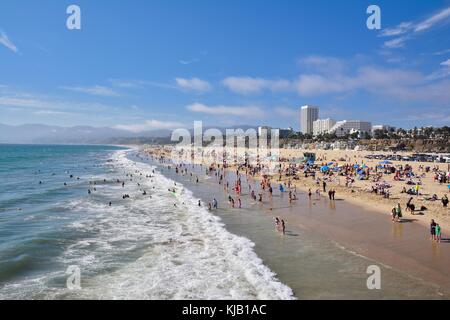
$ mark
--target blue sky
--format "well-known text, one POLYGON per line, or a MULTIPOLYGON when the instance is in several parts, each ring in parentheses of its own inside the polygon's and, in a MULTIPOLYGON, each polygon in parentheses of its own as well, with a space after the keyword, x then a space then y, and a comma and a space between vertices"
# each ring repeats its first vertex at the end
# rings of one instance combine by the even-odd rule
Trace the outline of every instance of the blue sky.
POLYGON ((266 124, 274 126, 299 128, 299 106, 306 104, 318 105, 321 109, 320 116, 340 119, 358 119, 404 127, 428 125, 450 125, 450 0, 407 1, 320 0, 310 1, 213 0, 117 1, 95 0, 49 1, 1 0, 0 5, 0 123, 11 124, 38 123, 67 126, 78 125, 111 126, 135 131, 186 126, 191 127, 194 120, 202 120, 206 125, 221 126, 245 124, 266 124), (66 9, 71 3, 81 7, 81 30, 67 30, 66 25, 66 9), (366 27, 367 7, 376 3, 381 9, 382 30, 370 30, 366 27))

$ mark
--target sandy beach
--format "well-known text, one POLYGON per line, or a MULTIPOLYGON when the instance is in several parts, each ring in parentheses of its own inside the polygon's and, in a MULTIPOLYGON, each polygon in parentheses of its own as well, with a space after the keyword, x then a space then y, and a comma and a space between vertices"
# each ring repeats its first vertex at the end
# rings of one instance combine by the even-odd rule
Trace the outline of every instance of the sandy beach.
MULTIPOLYGON (((448 268, 450 261, 450 248, 448 244, 448 208, 443 208, 441 201, 424 200, 429 195, 436 194, 440 197, 448 193, 447 185, 435 182, 433 172, 427 172, 421 179, 421 190, 419 196, 414 196, 415 207, 426 206, 427 210, 420 212, 408 213, 404 211, 405 204, 410 196, 401 192, 407 182, 394 180, 392 175, 383 175, 382 181, 391 184, 389 199, 368 191, 374 183, 370 180, 357 180, 349 187, 345 185, 344 179, 327 180, 327 188, 336 189, 336 200, 329 200, 327 194, 316 194, 315 189, 322 189, 322 184, 317 185, 315 178, 298 176, 298 180, 283 176, 279 182, 279 175, 272 177, 275 193, 270 201, 265 190, 263 202, 258 203, 249 199, 249 190, 245 187, 248 182, 243 183, 242 206, 256 213, 255 221, 250 221, 246 218, 220 214, 232 232, 248 237, 256 243, 255 250, 279 277, 304 299, 350 298, 374 299, 399 298, 450 298, 450 275, 448 268), (313 262, 308 273, 304 257, 298 254, 299 247, 303 247, 314 238, 324 242, 320 245, 322 249, 332 244, 349 255, 344 259, 362 259, 353 277, 338 285, 340 276, 336 265, 326 272, 332 276, 319 279, 311 278, 315 268, 322 268, 313 262), (367 292, 365 285, 365 268, 371 264, 381 265, 386 276, 384 285, 389 287, 381 293, 367 292), (287 232, 280 245, 280 240, 270 239, 278 245, 269 244, 267 236, 275 217, 282 217, 287 223, 287 232), (428 223, 433 218, 443 227, 443 238, 441 244, 430 240, 428 223), (286 193, 280 193, 277 187, 279 183, 288 183, 289 179, 299 199, 290 204, 286 193), (392 223, 389 211, 400 202, 403 210, 403 218, 401 223, 392 223), (338 288, 343 285, 354 288, 340 295, 338 288), (414 292, 406 283, 412 283, 421 288, 414 292), (249 232, 248 224, 253 224, 256 232, 249 232), (303 276, 292 269, 300 268, 305 272, 303 276), (330 285, 329 289, 321 291, 319 286, 330 285), (402 294, 398 293, 399 287, 409 291, 402 294), (313 190, 313 195, 309 199, 307 189, 313 190), (305 290, 305 286, 310 288, 302 295, 297 292, 305 290), (246 224, 248 228, 242 228, 242 223, 246 224), (290 264, 280 263, 280 259, 290 264)), ((341 166, 347 163, 365 165, 369 168, 376 165, 378 161, 364 158, 371 153, 360 151, 321 151, 316 151, 316 163, 325 164, 332 161, 341 166)), ((393 166, 410 164, 415 172, 421 167, 440 165, 440 170, 446 170, 448 164, 420 163, 401 161, 392 163, 393 166)), ((300 157, 306 150, 290 150, 282 149, 281 158, 300 157)), ((206 185, 217 192, 217 181, 213 178, 200 179, 201 189, 206 185)), ((226 176, 231 187, 236 179, 236 167, 229 166, 226 176)), ((160 148, 145 151, 155 155, 167 157, 169 153, 160 148)), ((258 189, 262 176, 257 175, 249 179, 254 189, 258 189)), ((201 168, 198 163, 193 171, 197 170, 196 175, 201 176, 206 165, 211 163, 205 160, 201 168)), ((226 196, 235 192, 230 188, 222 191, 225 203, 221 206, 230 206, 226 202, 226 196)), ((204 195, 205 206, 212 196, 204 195)), ((196 184, 191 185, 195 190, 196 184)))
MULTIPOLYGON (((428 225, 431 219, 436 219, 445 229, 450 231, 450 207, 444 208, 440 200, 433 201, 425 200, 435 194, 440 198, 445 195, 450 195, 447 183, 440 184, 434 180, 434 173, 430 172, 424 173, 419 171, 419 167, 433 167, 437 166, 439 169, 448 173, 450 170, 450 165, 445 163, 418 162, 406 161, 391 161, 393 166, 403 166, 408 165, 412 167, 414 172, 424 174, 421 178, 412 178, 414 182, 421 181, 419 196, 402 193, 403 188, 411 188, 406 183, 408 179, 404 179, 401 181, 394 181, 394 174, 384 174, 379 182, 387 182, 391 187, 389 188, 390 198, 388 199, 376 194, 370 193, 371 187, 376 184, 370 180, 355 180, 351 187, 345 187, 345 179, 341 178, 334 181, 328 182, 329 186, 336 189, 338 197, 366 208, 385 214, 390 214, 392 208, 400 203, 403 209, 409 198, 413 197, 413 202, 417 209, 424 205, 428 210, 415 212, 412 215, 411 212, 406 213, 407 217, 412 217, 421 223, 428 225)), ((335 162, 339 167, 346 163, 363 165, 364 164, 373 169, 380 161, 366 158, 367 155, 382 154, 387 155, 393 153, 344 150, 320 150, 316 152, 317 162, 324 165, 328 162, 335 162), (346 159, 346 161, 341 161, 338 159, 346 159)), ((281 149, 281 157, 300 157, 305 152, 311 152, 311 150, 295 150, 281 149)), ((317 189, 317 186, 312 179, 301 179, 296 185, 304 190, 311 188, 317 189)), ((404 155, 411 155, 411 153, 404 153, 404 155)))

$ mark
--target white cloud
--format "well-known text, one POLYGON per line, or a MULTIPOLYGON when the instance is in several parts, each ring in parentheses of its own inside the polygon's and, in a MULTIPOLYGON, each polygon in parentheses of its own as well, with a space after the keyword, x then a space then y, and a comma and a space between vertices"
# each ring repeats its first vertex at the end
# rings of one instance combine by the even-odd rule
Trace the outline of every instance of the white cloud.
POLYGON ((36 115, 70 115, 74 113, 72 113, 60 111, 48 110, 41 110, 33 112, 36 115))
POLYGON ((183 65, 187 65, 198 62, 200 60, 196 59, 191 59, 193 60, 179 60, 178 62, 183 65))
POLYGON ((295 118, 300 116, 300 114, 299 110, 294 110, 290 108, 286 107, 276 107, 274 110, 276 114, 277 114, 283 117, 290 118, 295 118))
POLYGON ((432 53, 432 55, 440 56, 438 55, 444 55, 448 53, 450 53, 450 49, 444 49, 446 50, 442 50, 432 53))
POLYGON ((41 108, 46 106, 45 101, 39 100, 39 99, 23 97, 7 96, 0 96, 0 105, 7 106, 25 108, 41 108))
POLYGON ((0 44, 4 45, 7 48, 12 51, 16 53, 18 53, 18 49, 16 46, 8 37, 2 30, 0 33, 0 44))
POLYGON ((391 28, 386 28, 381 31, 381 36, 389 37, 390 36, 398 36, 403 34, 413 29, 413 23, 411 22, 402 22, 404 23, 400 23, 398 26, 391 28))
POLYGON ((178 86, 182 89, 186 90, 190 90, 200 92, 206 92, 211 90, 212 86, 206 81, 205 81, 195 77, 190 79, 182 78, 176 78, 175 80, 178 86))
POLYGON ((240 116, 252 118, 259 118, 263 117, 264 112, 260 107, 256 106, 226 106, 222 105, 214 106, 209 106, 199 103, 194 103, 186 107, 189 111, 193 112, 210 114, 217 115, 223 115, 240 116))
POLYGON ((435 80, 445 78, 450 76, 450 59, 447 59, 447 60, 440 63, 441 68, 436 71, 435 71, 428 76, 427 79, 432 81, 435 80))
POLYGON ((385 29, 380 32, 380 36, 384 37, 401 36, 395 39, 385 42, 384 46, 391 49, 403 47, 406 41, 412 38, 416 34, 426 31, 438 25, 450 22, 450 7, 447 7, 432 15, 425 20, 413 22, 403 22, 395 27, 385 29))
MULTIPOLYGON (((428 76, 416 71, 399 68, 388 68, 376 66, 354 65, 352 69, 347 67, 348 63, 332 58, 317 59, 307 59, 301 60, 313 68, 309 73, 301 74, 294 80, 278 79, 286 91, 295 93, 303 97, 343 94, 369 93, 376 97, 394 99, 398 101, 420 102, 429 100, 440 104, 448 102, 450 98, 450 88, 448 82, 430 83, 430 80, 435 80, 439 78, 432 79, 428 76), (327 61, 331 61, 333 68, 326 68, 327 61)), ((258 93, 264 90, 272 90, 273 88, 267 85, 271 80, 260 78, 241 77, 245 80, 251 79, 256 81, 244 81, 245 85, 233 89, 240 93, 258 93)), ((441 63, 447 73, 447 60, 441 63)), ((274 110, 279 114, 290 114, 279 110, 274 110)), ((220 109, 215 111, 219 113, 220 109)))
POLYGON ((327 77, 323 75, 315 74, 310 74, 306 75, 301 75, 295 83, 296 90, 300 95, 307 96, 318 95, 332 93, 338 93, 347 91, 355 89, 356 85, 355 80, 350 77, 341 75, 337 75, 333 77, 327 77))
POLYGON ((183 124, 179 122, 169 121, 163 121, 152 119, 153 120, 148 120, 143 123, 139 124, 122 125, 118 125, 114 126, 114 128, 122 130, 130 131, 135 133, 140 132, 153 130, 164 129, 170 129, 183 128, 184 126, 183 124))
POLYGON ((305 58, 299 59, 298 63, 303 67, 312 68, 316 71, 330 73, 336 73, 343 72, 347 68, 347 64, 343 60, 333 57, 314 55, 312 55, 305 58))
POLYGON ((443 66, 450 67, 450 59, 448 59, 440 64, 443 66))
POLYGON ((431 28, 437 24, 443 22, 449 18, 450 18, 450 7, 446 7, 448 8, 443 9, 427 19, 423 21, 422 21, 415 26, 414 31, 417 32, 424 31, 431 28))
POLYGON ((395 48, 399 48, 404 47, 406 40, 406 38, 404 37, 401 37, 397 38, 390 40, 384 42, 384 47, 392 49, 395 48))
POLYGON ((59 97, 51 97, 43 95, 17 91, 11 87, 6 89, 0 90, 0 106, 12 107, 24 110, 32 110, 36 111, 49 110, 64 111, 92 113, 93 112, 101 112, 114 109, 116 107, 101 104, 96 102, 82 102, 70 101, 58 98, 59 97))
POLYGON ((59 88, 71 91, 83 93, 93 95, 102 96, 106 96, 110 97, 119 96, 120 94, 110 88, 96 85, 97 86, 87 87, 82 87, 66 86, 62 86, 59 88))
POLYGON ((233 92, 246 95, 260 93, 263 89, 268 89, 272 91, 282 91, 289 90, 291 85, 289 81, 280 79, 276 80, 269 80, 260 78, 244 77, 229 77, 222 81, 223 85, 233 92))
POLYGON ((145 83, 144 81, 138 80, 130 80, 114 79, 110 79, 108 80, 113 86, 123 88, 137 88, 142 87, 145 83))

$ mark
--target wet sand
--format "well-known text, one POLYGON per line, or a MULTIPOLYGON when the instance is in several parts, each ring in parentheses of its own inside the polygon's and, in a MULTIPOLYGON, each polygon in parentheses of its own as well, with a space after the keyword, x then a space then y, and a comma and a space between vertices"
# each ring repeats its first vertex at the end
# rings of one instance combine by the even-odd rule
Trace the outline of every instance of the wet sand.
MULTIPOLYGON (((199 165, 189 170, 200 178, 198 185, 189 175, 183 176, 160 166, 163 173, 173 179, 181 182, 203 201, 205 206, 215 197, 219 200, 219 210, 215 213, 221 217, 228 230, 238 235, 244 236, 255 242, 255 251, 272 270, 277 273, 280 280, 290 286, 299 299, 450 299, 450 244, 447 240, 439 244, 430 242, 428 229, 414 220, 414 216, 406 215, 403 223, 392 223, 390 216, 371 211, 338 199, 331 201, 313 194, 311 201, 306 194, 297 191, 298 200, 289 206, 288 193, 281 195, 275 185, 273 200, 269 202, 269 195, 265 193, 263 204, 252 201, 248 195, 246 177, 242 177, 243 193, 241 197, 243 209, 230 208, 227 199, 228 195, 235 197, 234 191, 226 191, 218 184, 215 176, 207 177, 199 165), (381 269, 382 290, 368 290, 366 283, 368 275, 366 271, 369 265, 378 265, 381 269), (273 219, 277 216, 286 220, 287 232, 285 236, 275 231, 273 219)), ((228 173, 227 177, 232 185, 235 177, 235 173, 228 173)), ((260 183, 254 182, 252 187, 257 191, 260 183)))

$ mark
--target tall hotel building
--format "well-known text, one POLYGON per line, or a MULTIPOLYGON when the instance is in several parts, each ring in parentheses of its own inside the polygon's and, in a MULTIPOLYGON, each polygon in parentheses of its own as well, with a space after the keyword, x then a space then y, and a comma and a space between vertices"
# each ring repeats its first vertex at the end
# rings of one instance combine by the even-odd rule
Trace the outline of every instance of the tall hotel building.
POLYGON ((319 116, 319 108, 314 106, 306 105, 301 107, 301 132, 304 134, 312 134, 313 132, 313 122, 317 120, 319 116))

